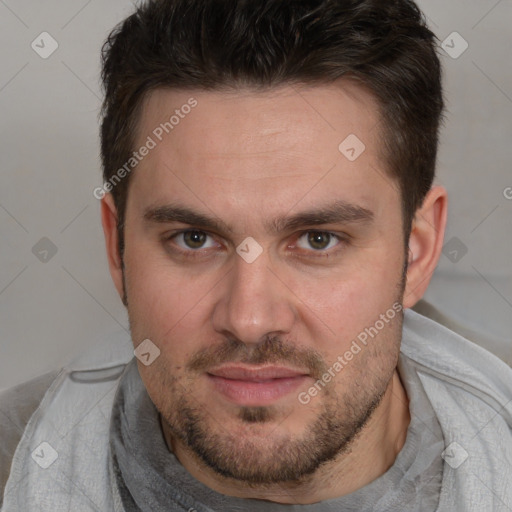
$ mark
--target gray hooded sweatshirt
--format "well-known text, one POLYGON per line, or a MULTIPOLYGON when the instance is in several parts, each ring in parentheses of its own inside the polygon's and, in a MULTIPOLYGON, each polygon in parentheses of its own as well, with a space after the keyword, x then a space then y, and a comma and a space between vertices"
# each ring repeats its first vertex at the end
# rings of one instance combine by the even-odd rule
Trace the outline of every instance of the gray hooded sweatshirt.
POLYGON ((159 425, 157 412, 144 389, 133 360, 133 347, 126 332, 110 337, 63 368, 54 379, 26 425, 13 457, 3 496, 2 512, 113 511, 117 512, 146 511, 228 512, 237 510, 322 512, 333 511, 368 511, 511 512, 512 506, 512 369, 487 351, 428 318, 407 309, 405 313, 400 360, 398 370, 410 400, 411 420, 405 444, 391 468, 383 475, 363 488, 343 497, 309 505, 285 505, 259 500, 244 500, 223 495, 208 488, 192 477, 165 446, 159 425))

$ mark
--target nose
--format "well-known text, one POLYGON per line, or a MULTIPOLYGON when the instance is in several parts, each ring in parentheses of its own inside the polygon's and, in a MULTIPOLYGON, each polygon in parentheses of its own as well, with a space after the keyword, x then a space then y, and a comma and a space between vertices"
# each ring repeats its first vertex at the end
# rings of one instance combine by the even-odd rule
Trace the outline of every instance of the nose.
POLYGON ((277 276, 277 272, 271 269, 269 261, 264 251, 253 263, 248 263, 236 255, 234 266, 224 279, 220 291, 220 297, 214 308, 212 320, 214 329, 225 336, 236 339, 248 345, 262 343, 268 336, 285 335, 290 333, 296 316, 293 300, 293 294, 277 276))

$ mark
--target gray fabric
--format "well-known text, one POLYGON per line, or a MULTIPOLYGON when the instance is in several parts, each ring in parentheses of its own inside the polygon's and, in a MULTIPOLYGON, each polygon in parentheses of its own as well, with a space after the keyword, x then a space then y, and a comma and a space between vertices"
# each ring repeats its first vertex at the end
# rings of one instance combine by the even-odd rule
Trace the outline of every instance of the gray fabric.
POLYGON ((158 412, 151 401, 140 378, 135 361, 128 365, 122 378, 113 407, 110 438, 113 472, 126 512, 193 511, 199 512, 214 511, 224 512, 249 511, 353 512, 402 510, 428 512, 436 510, 440 493, 443 468, 441 453, 444 448, 443 435, 433 409, 417 375, 408 358, 402 354, 400 358, 399 372, 410 400, 411 421, 404 446, 391 468, 383 475, 366 486, 346 496, 309 505, 283 505, 266 501, 235 498, 215 492, 192 477, 167 448, 159 422, 158 412))
MULTIPOLYGON (((9 479, 3 490, 3 512, 51 512, 67 510, 85 512, 124 512, 116 485, 112 483, 113 470, 110 455, 110 423, 116 396, 124 371, 133 358, 133 346, 123 331, 110 335, 64 368, 46 391, 40 405, 27 423, 27 416, 40 398, 31 399, 30 385, 24 384, 14 393, 0 393, 0 410, 9 412, 12 419, 21 411, 19 426, 10 420, 11 428, 24 429, 21 440, 0 430, 0 443, 6 442, 14 448, 18 445, 13 460, 0 456, 0 468, 10 467, 9 479), (49 442, 59 455, 55 463, 43 471, 31 455, 42 440, 49 442), (106 370, 116 381, 104 380, 106 370)), ((511 368, 491 354, 440 325, 408 309, 405 314, 399 371, 404 375, 408 368, 415 372, 434 410, 444 436, 448 457, 464 455, 465 459, 443 465, 441 491, 436 512, 512 512, 512 488, 509 483, 512 464, 512 374, 511 368)), ((172 491, 178 502, 170 499, 166 510, 185 510, 193 512, 193 498, 187 502, 187 488, 179 496, 175 485, 172 491)), ((410 504, 387 510, 413 511, 410 504)), ((415 468, 415 464, 409 468, 408 475, 414 480, 415 468)), ((404 378, 405 390, 414 397, 408 386, 408 379, 404 378)), ((242 510, 251 510, 245 501, 242 510)), ((203 507, 194 510, 212 510, 203 507)))
POLYGON ((26 425, 34 411, 39 404, 42 398, 59 372, 59 370, 55 370, 23 383, 0 393, 0 508, 3 501, 3 490, 10 473, 11 462, 26 425))
MULTIPOLYGON (((9 389, 0 392, 0 507, 3 499, 3 491, 9 475, 11 461, 27 423, 54 379, 59 374, 60 368, 9 389)), ((472 337, 468 336, 461 326, 455 323, 449 318, 442 314, 435 307, 421 299, 412 309, 426 316, 432 318, 438 322, 484 346, 488 345, 488 340, 484 338, 472 337)))

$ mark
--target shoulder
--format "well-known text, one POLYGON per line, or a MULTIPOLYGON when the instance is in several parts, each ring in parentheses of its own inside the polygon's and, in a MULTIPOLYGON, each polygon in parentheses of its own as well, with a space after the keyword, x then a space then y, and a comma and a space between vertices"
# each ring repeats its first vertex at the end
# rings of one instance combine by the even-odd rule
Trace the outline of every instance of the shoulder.
POLYGON ((404 320, 401 353, 414 362, 417 370, 443 384, 446 388, 457 389, 471 401, 490 404, 497 409, 512 429, 512 415, 508 413, 507 406, 512 400, 512 368, 502 360, 484 348, 432 319, 410 310, 406 310, 404 320))
MULTIPOLYGON (((92 339, 88 348, 61 368, 45 374, 6 390, 0 393, 0 507, 2 503, 3 494, 10 473, 14 455, 31 418, 46 399, 47 394, 52 393, 51 388, 60 387, 64 381, 70 380, 84 384, 88 384, 110 380, 119 375, 123 367, 133 356, 133 347, 129 334, 125 331, 116 331, 101 335, 100 339, 92 339)), ((59 401, 64 397, 59 396, 59 401)))
POLYGON ((455 318, 454 314, 447 314, 432 304, 422 298, 411 310, 434 321, 446 327, 452 331, 486 349, 504 361, 512 367, 512 355, 510 349, 510 340, 506 338, 501 338, 490 332, 483 325, 478 329, 469 326, 459 318, 455 318))
POLYGON ((44 374, 16 386, 0 392, 0 436, 2 440, 0 444, 0 506, 2 501, 3 490, 7 481, 10 471, 11 464, 15 451, 30 418, 39 405, 46 392, 60 372, 60 370, 54 370, 54 371, 44 374))

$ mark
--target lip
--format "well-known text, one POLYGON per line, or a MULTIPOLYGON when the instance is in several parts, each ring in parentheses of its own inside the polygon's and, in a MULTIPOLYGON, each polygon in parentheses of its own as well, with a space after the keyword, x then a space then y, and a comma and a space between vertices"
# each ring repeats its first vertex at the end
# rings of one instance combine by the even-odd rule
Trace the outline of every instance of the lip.
POLYGON ((257 367, 242 365, 225 365, 209 371, 208 373, 215 376, 222 377, 227 379, 249 381, 254 382, 273 379, 296 377, 302 375, 307 375, 307 373, 300 370, 297 370, 287 367, 271 365, 257 367))
POLYGON ((218 392, 230 401, 239 405, 252 406, 261 406, 268 405, 287 395, 295 390, 309 378, 308 374, 303 371, 281 366, 269 366, 259 367, 240 365, 227 365, 208 371, 207 376, 217 392, 218 392))

